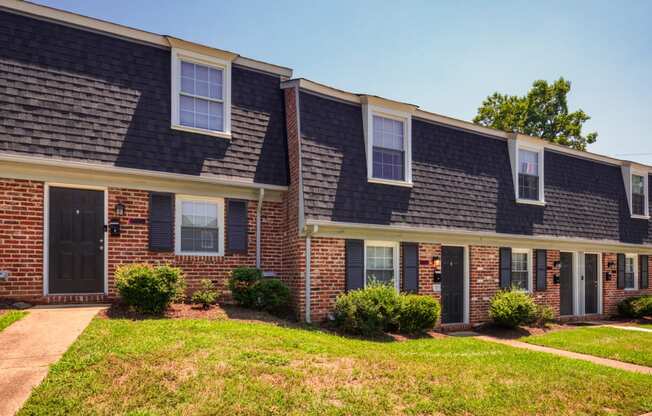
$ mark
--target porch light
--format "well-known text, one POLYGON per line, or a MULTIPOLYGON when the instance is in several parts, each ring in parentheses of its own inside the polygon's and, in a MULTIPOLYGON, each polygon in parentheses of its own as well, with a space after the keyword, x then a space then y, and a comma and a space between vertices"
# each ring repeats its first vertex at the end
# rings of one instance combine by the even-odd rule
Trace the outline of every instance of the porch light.
POLYGON ((560 261, 554 261, 553 266, 556 269, 560 269, 561 263, 560 261))
POLYGON ((431 262, 431 266, 433 269, 434 273, 433 277, 435 283, 440 283, 441 281, 441 258, 438 256, 433 256, 431 262))
POLYGON ((122 202, 118 202, 115 206, 115 214, 118 216, 123 216, 125 213, 125 206, 122 202))
POLYGON ((615 267, 615 263, 612 261, 611 261, 607 263, 607 268, 611 268, 615 267))

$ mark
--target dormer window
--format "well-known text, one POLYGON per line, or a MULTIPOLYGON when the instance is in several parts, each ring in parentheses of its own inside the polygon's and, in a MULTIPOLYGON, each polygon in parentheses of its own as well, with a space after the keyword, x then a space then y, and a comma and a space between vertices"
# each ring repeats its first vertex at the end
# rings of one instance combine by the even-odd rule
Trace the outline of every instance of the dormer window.
POLYGON ((411 135, 412 113, 416 110, 416 106, 395 102, 372 96, 362 96, 362 108, 363 122, 366 146, 367 164, 367 177, 369 183, 412 187, 411 158, 411 135))
POLYGON ((526 138, 518 137, 509 139, 508 144, 508 148, 514 185, 514 192, 516 199, 516 203, 538 205, 544 205, 544 147, 540 140, 530 140, 526 138))
POLYGON ((539 185, 539 179, 540 175, 539 170, 539 153, 531 150, 519 149, 518 159, 519 157, 518 180, 519 198, 521 199, 538 201, 540 192, 539 185))
POLYGON ((642 216, 648 215, 646 213, 646 203, 645 180, 644 176, 640 175, 632 174, 631 184, 632 188, 632 214, 642 216))
POLYGON ((202 134, 230 138, 231 122, 231 96, 230 92, 231 62, 214 56, 202 55, 196 52, 176 49, 172 48, 172 128, 202 134))

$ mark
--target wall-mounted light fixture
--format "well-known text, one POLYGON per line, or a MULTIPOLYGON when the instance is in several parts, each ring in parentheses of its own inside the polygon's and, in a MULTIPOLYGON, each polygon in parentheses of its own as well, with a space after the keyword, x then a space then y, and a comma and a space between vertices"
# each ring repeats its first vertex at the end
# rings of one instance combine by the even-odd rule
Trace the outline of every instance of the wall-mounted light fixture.
POLYGON ((125 206, 122 202, 118 202, 115 206, 115 214, 118 216, 123 216, 125 213, 125 206))
POLYGON ((615 267, 615 263, 611 261, 607 263, 607 268, 611 268, 615 267))
POLYGON ((553 267, 556 269, 560 269, 561 265, 561 262, 559 261, 554 261, 553 263, 553 267))
POLYGON ((434 274, 434 282, 436 283, 440 283, 441 281, 441 258, 438 256, 433 256, 431 262, 431 266, 433 270, 434 274))
POLYGON ((610 272, 606 272, 605 275, 605 279, 606 281, 610 281, 612 277, 612 274, 610 272))

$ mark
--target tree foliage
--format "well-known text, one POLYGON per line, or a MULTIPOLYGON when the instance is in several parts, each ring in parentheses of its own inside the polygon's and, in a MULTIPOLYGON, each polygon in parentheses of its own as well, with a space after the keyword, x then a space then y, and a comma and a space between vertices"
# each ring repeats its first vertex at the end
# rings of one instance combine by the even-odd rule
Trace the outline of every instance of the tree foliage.
POLYGON ((473 122, 485 126, 505 131, 520 133, 543 138, 551 142, 571 147, 578 150, 586 150, 586 146, 596 141, 598 135, 595 131, 582 136, 582 125, 591 118, 581 108, 569 114, 567 96, 571 88, 571 83, 562 77, 550 85, 546 80, 538 80, 534 82, 529 92, 524 96, 513 96, 495 93, 484 100, 473 122))

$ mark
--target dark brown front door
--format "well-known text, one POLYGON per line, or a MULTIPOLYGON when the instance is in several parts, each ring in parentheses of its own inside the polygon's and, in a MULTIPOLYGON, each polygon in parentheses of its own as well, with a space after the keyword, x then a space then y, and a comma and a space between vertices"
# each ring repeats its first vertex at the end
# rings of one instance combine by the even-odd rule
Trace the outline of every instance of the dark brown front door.
POLYGON ((442 309, 442 323, 458 323, 463 322, 464 292, 463 282, 464 282, 464 247, 442 246, 442 272, 441 287, 442 309))
POLYGON ((598 258, 597 254, 585 254, 585 314, 594 314, 598 312, 598 258))
POLYGON ((49 191, 49 293, 57 294, 68 293, 98 293, 104 291, 104 195, 101 191, 51 187, 49 191))
POLYGON ((561 315, 573 315, 573 253, 563 252, 560 255, 560 311, 561 315))

